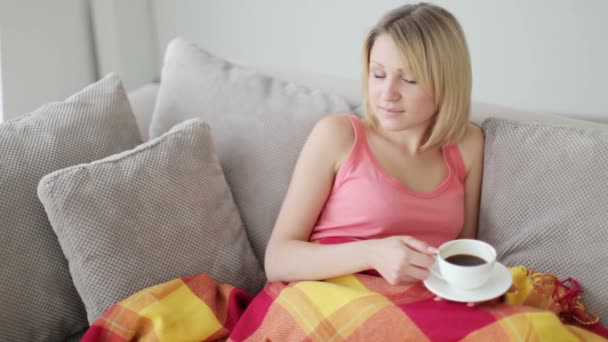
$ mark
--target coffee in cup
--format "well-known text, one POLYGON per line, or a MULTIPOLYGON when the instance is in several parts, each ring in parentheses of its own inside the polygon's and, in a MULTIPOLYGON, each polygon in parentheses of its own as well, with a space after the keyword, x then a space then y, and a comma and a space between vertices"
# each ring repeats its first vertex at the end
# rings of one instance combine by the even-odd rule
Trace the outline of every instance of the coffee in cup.
POLYGON ((445 243, 439 246, 435 265, 431 266, 431 270, 435 276, 441 278, 451 286, 458 289, 467 290, 476 288, 488 281, 493 271, 496 259, 496 252, 495 248, 483 241, 471 239, 457 239, 445 243))

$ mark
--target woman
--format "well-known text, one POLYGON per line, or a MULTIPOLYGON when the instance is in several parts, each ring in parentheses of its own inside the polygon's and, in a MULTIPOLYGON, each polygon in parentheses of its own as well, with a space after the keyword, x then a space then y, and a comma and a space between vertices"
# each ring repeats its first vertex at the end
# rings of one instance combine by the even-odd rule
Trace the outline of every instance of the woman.
POLYGON ((476 234, 483 156, 483 135, 480 128, 469 123, 470 98, 472 78, 469 54, 462 29, 452 14, 437 6, 423 3, 399 7, 385 15, 369 33, 363 47, 363 92, 365 115, 363 121, 354 115, 325 117, 316 124, 302 150, 295 168, 291 183, 266 250, 265 269, 269 281, 319 280, 374 269, 391 284, 404 284, 427 279, 438 246, 445 241, 457 238, 475 238, 476 234))

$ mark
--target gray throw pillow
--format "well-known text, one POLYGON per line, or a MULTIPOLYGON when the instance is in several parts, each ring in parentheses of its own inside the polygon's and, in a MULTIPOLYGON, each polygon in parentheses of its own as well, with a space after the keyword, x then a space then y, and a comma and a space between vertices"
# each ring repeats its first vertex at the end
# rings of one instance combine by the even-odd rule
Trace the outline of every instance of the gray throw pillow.
POLYGON ((250 69, 243 68, 211 55, 203 50, 177 37, 170 43, 167 50, 162 71, 162 80, 150 128, 150 136, 155 137, 186 118, 199 117, 210 125, 220 161, 257 257, 263 262, 265 249, 288 186, 299 152, 315 122, 325 115, 351 111, 348 103, 340 97, 302 87, 273 78, 261 75, 250 69))
POLYGON ((29 114, 0 125, 0 325, 0 341, 59 341, 84 329, 87 325, 85 308, 72 282, 67 262, 36 193, 39 181, 46 174, 66 167, 99 159, 132 148, 141 143, 137 126, 124 89, 118 77, 110 75, 62 102, 49 103, 29 114))
POLYGON ((608 320, 608 274, 605 269, 608 262, 608 129, 561 127, 546 124, 530 123, 499 119, 488 119, 482 125, 485 135, 485 156, 479 227, 479 238, 495 245, 499 253, 499 260, 509 266, 522 265, 533 268, 540 272, 554 273, 561 279, 572 277, 580 282, 584 290, 582 294, 583 302, 589 311, 600 316, 605 325, 608 320))
POLYGON ((167 50, 162 71, 162 78, 154 114, 151 122, 150 137, 156 137, 184 119, 199 117, 210 125, 220 161, 240 212, 256 255, 263 262, 265 248, 287 189, 299 152, 315 122, 325 115, 351 111, 349 105, 340 97, 296 85, 258 74, 254 70, 243 68, 211 55, 203 50, 177 37, 170 43, 167 50))
POLYGON ((217 158, 208 125, 196 120, 189 120, 174 127, 170 132, 128 151, 94 162, 64 169, 46 176, 40 182, 38 193, 68 261, 74 283, 86 306, 89 322, 93 322, 109 307, 141 289, 179 277, 207 273, 222 283, 229 283, 255 294, 264 286, 265 278, 249 243, 239 214, 217 158))

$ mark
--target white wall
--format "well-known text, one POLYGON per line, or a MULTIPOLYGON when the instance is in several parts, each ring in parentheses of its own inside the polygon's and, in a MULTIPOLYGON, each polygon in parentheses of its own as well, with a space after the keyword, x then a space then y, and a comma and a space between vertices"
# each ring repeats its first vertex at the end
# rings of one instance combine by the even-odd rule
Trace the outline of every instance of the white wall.
MULTIPOLYGON (((173 38, 178 35, 177 26, 178 21, 177 14, 177 8, 181 8, 184 9, 184 5, 182 0, 173 1, 171 0, 150 0, 152 3, 154 19, 153 20, 156 26, 157 40, 157 53, 162 66, 162 60, 167 43, 173 38)), ((202 3, 198 4, 196 2, 189 4, 185 4, 186 8, 193 8, 196 12, 200 11, 199 5, 203 5, 202 3)))
POLYGON ((100 75, 105 75, 111 72, 118 74, 128 92, 146 83, 158 80, 160 65, 153 1, 149 0, 91 0, 92 10, 93 27, 97 56, 97 65, 100 75))
POLYGON ((51 1, 29 0, 0 0, 0 32, 1 47, 0 51, 4 121, 8 120, 29 112, 47 102, 61 100, 96 80, 95 62, 90 31, 90 21, 88 11, 88 0, 55 0, 51 1))
MULTIPOLYGON (((526 109, 561 113, 572 116, 608 119, 608 98, 605 94, 605 82, 608 78, 608 40, 605 36, 608 32, 608 0, 554 0, 550 1, 530 0, 485 0, 449 1, 434 1, 448 9, 461 21, 469 42, 474 70, 474 100, 526 109)), ((159 50, 163 51, 166 44, 173 36, 180 35, 221 56, 256 65, 271 65, 332 74, 355 79, 359 79, 359 60, 361 43, 366 32, 384 12, 407 1, 382 0, 368 1, 336 0, 313 0, 301 1, 267 0, 250 1, 242 0, 205 1, 191 0, 154 0, 157 11, 159 50)))

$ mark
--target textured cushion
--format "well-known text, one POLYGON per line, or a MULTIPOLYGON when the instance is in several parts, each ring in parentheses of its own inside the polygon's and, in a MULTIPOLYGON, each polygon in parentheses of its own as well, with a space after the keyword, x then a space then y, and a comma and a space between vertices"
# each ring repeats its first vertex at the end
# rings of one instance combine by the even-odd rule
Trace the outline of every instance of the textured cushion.
POLYGON ((253 293, 263 288, 265 278, 248 241, 242 222, 216 156, 208 126, 197 120, 189 120, 174 127, 171 131, 132 150, 97 161, 61 170, 46 176, 40 182, 38 193, 68 261, 74 283, 86 306, 89 322, 93 322, 111 305, 144 288, 179 277, 207 273, 220 282, 229 283, 253 293))
POLYGON ((560 278, 571 277, 580 281, 584 289, 582 297, 590 312, 600 315, 603 322, 608 322, 608 247, 608 126, 604 129, 562 127, 489 118, 482 126, 486 137, 485 156, 479 227, 479 238, 495 245, 499 253, 499 260, 510 266, 522 264, 543 272, 555 273, 560 278))
POLYGON ((86 329, 84 330, 79 332, 65 339, 63 342, 80 342, 82 338, 85 334, 87 330, 86 329))
POLYGON ((148 83, 132 91, 128 94, 129 100, 138 125, 141 137, 144 141, 148 141, 149 128, 159 87, 159 83, 148 83))
POLYGON ((562 126, 582 128, 602 128, 607 126, 601 123, 589 121, 589 118, 575 117, 569 117, 562 114, 542 112, 535 112, 503 106, 475 101, 471 105, 471 121, 476 124, 481 125, 487 118, 498 118, 515 120, 529 122, 544 123, 562 126))
POLYGON ((218 150, 218 155, 256 254, 262 263, 264 251, 289 183, 298 154, 314 123, 321 117, 333 113, 350 111, 349 105, 342 98, 257 74, 255 71, 237 66, 215 57, 197 47, 177 38, 169 44, 165 57, 157 103, 151 124, 150 136, 155 137, 186 118, 199 117, 209 124, 218 150))
POLYGON ((140 143, 138 131, 126 94, 120 81, 116 76, 110 75, 62 102, 50 103, 25 116, 0 125, 0 341, 54 341, 61 340, 85 328, 87 324, 84 306, 72 282, 64 255, 36 194, 38 183, 43 176, 53 171, 77 164, 93 161, 133 147, 140 143))

